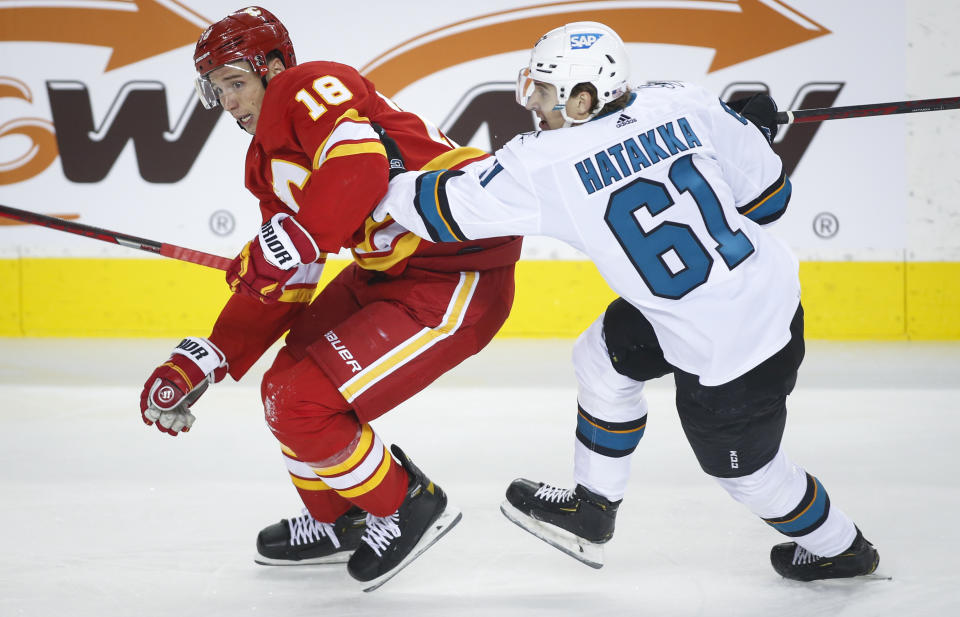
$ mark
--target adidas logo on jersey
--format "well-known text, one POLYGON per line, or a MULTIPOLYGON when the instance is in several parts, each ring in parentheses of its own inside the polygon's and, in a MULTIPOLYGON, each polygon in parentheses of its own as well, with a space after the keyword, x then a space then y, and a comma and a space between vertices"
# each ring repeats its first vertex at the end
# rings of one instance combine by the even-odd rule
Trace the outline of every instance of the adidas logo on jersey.
POLYGON ((619 117, 616 124, 616 128, 621 128, 632 123, 636 122, 636 119, 622 113, 619 117))

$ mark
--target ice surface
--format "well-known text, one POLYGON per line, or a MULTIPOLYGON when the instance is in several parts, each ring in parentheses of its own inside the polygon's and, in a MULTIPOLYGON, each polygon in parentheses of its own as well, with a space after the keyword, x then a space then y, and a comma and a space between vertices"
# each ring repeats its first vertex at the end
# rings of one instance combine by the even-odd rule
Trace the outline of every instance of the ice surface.
POLYGON ((195 407, 198 420, 190 434, 172 438, 140 423, 139 386, 177 341, 0 339, 0 530, 0 616, 343 616, 503 616, 612 615, 797 616, 960 615, 960 591, 952 561, 960 548, 960 481, 956 476, 960 422, 960 344, 882 343, 811 343, 790 408, 784 445, 791 457, 821 479, 835 504, 852 516, 881 553, 880 572, 894 579, 801 583, 786 581, 772 572, 767 554, 781 537, 732 500, 700 470, 676 420, 672 383, 662 378, 649 386, 650 412, 647 430, 634 458, 632 481, 601 571, 586 567, 520 530, 498 512, 507 483, 520 475, 564 486, 570 484, 576 391, 569 359, 572 341, 498 341, 374 424, 385 440, 397 442, 465 511, 461 524, 396 578, 371 595, 359 592, 342 566, 262 567, 252 561, 257 530, 301 508, 263 419, 257 391, 263 362, 241 383, 216 384, 195 407))

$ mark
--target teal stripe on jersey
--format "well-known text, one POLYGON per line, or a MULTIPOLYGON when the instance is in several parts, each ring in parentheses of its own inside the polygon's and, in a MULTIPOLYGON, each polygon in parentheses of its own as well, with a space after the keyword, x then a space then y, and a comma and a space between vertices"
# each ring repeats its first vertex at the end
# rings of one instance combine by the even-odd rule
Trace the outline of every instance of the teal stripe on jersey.
POLYGON ((788 177, 782 175, 780 179, 765 191, 762 195, 745 206, 737 210, 755 222, 762 225, 772 222, 780 218, 786 209, 792 194, 792 186, 788 177))
POLYGON ((461 241, 465 239, 450 215, 449 209, 446 198, 445 185, 447 180, 454 175, 459 175, 463 172, 452 172, 448 170, 440 170, 422 174, 417 178, 414 204, 417 211, 426 226, 432 241, 437 242, 452 242, 461 241))

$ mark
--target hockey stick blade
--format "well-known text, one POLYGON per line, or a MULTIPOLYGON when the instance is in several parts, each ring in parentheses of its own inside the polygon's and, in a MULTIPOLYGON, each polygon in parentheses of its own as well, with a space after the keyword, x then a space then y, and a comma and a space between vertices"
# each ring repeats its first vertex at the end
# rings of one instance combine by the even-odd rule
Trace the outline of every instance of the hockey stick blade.
POLYGON ((233 261, 227 258, 196 250, 151 240, 53 217, 15 208, 0 204, 0 216, 69 233, 152 253, 179 260, 226 271, 233 261))
POLYGON ((782 125, 825 121, 826 120, 854 118, 874 116, 948 110, 960 108, 960 97, 947 97, 949 98, 926 99, 872 104, 799 110, 792 110, 777 112, 776 123, 782 125))

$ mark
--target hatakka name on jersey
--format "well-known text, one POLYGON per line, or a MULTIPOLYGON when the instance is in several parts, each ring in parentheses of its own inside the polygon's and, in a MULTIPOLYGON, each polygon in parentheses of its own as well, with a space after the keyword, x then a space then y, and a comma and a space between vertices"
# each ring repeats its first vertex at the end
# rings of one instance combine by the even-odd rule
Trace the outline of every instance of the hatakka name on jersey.
MULTIPOLYGON (((702 144, 686 117, 681 117, 672 122, 667 122, 647 131, 627 139, 578 162, 574 166, 587 193, 591 194, 661 161, 702 144), (674 121, 681 134, 678 136, 674 128, 674 121)), ((629 122, 633 119, 622 113, 619 122, 629 122)))

